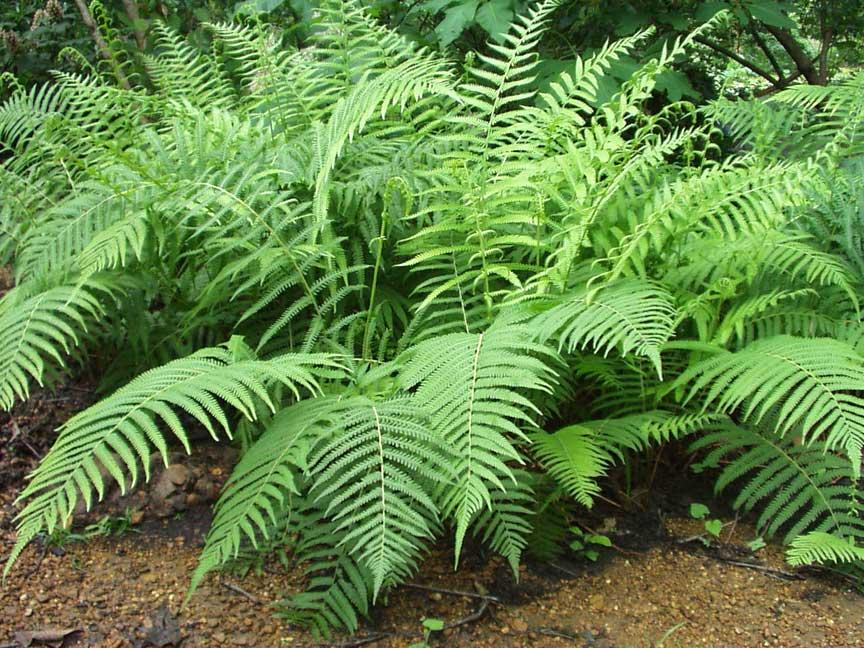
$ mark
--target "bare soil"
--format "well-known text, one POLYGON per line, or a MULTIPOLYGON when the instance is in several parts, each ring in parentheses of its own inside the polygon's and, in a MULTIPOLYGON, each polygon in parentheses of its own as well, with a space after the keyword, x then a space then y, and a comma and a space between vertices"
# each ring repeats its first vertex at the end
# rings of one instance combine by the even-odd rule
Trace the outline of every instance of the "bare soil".
MULTIPOLYGON (((209 507, 237 455, 233 450, 213 446, 190 458, 175 456, 182 468, 159 473, 145 490, 125 498, 114 492, 83 524, 129 510, 133 527, 122 535, 52 546, 36 543, 25 551, 0 593, 0 647, 49 645, 121 647, 290 646, 407 646, 418 640, 423 617, 436 617, 452 626, 431 639, 432 646, 581 646, 597 648, 715 646, 864 647, 864 598, 842 580, 806 570, 793 570, 784 563, 781 549, 771 546, 752 554, 745 544, 754 534, 746 523, 729 523, 709 548, 693 537, 705 533, 700 523, 684 516, 689 497, 680 488, 668 499, 637 514, 611 509, 591 523, 604 525, 615 545, 594 564, 572 555, 553 564, 526 564, 517 584, 505 564, 476 547, 469 547, 458 572, 453 571, 453 557, 446 545, 433 550, 413 584, 391 592, 354 637, 336 636, 325 642, 274 617, 275 606, 284 595, 302 589, 302 569, 270 561, 257 573, 214 575, 206 581, 185 608, 181 606, 210 518, 209 507)), ((55 394, 43 393, 0 421, 0 557, 4 557, 14 541, 15 498, 27 473, 52 442, 54 428, 93 397, 87 384, 72 384, 55 394)))

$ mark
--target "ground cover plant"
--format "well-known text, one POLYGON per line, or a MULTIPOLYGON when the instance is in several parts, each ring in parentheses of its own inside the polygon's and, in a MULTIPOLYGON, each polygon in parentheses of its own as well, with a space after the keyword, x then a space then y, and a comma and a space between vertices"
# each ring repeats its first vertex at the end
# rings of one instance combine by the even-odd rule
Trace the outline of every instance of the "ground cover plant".
POLYGON ((286 49, 266 26, 211 24, 214 49, 205 55, 164 26, 155 25, 159 48, 143 60, 148 78, 126 88, 108 72, 58 73, 52 84, 18 89, 0 106, 2 259, 13 266, 17 285, 0 301, 0 402, 6 409, 28 396, 30 387, 86 363, 99 368, 105 398, 68 420, 21 496, 18 537, 6 570, 30 541, 69 524, 77 506, 91 507, 115 480, 124 491, 149 478, 153 451, 167 462, 169 442, 192 450, 202 431, 245 448, 220 500, 189 594, 207 574, 246 554, 285 544, 308 569, 307 590, 284 601, 283 614, 326 634, 336 628, 352 631, 377 600, 420 568, 425 550, 440 537, 452 538, 457 564, 467 535, 475 536, 517 568, 527 546, 547 556, 564 546, 570 509, 592 506, 612 465, 635 461, 650 446, 683 439, 737 507, 754 513, 760 533, 785 541, 792 564, 827 563, 855 571, 864 551, 859 486, 864 430, 864 369, 859 297, 864 255, 860 240, 864 75, 833 86, 794 86, 767 101, 651 104, 657 77, 683 57, 699 34, 667 42, 605 101, 596 92, 613 62, 654 37, 650 30, 610 44, 542 85, 535 84, 536 46, 557 2, 549 0, 531 6, 488 51, 459 64, 420 48, 372 20, 353 2, 324 3, 302 49, 286 49))

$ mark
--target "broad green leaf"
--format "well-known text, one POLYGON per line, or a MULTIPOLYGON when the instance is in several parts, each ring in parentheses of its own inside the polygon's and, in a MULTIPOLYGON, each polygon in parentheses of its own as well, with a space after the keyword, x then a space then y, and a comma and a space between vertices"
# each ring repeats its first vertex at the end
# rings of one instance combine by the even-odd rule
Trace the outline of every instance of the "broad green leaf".
POLYGON ((745 4, 754 18, 770 26, 788 29, 796 28, 797 24, 789 16, 785 14, 780 3, 762 0, 756 2, 749 2, 745 4))
POLYGON ((457 39, 474 18, 479 4, 479 0, 470 0, 452 7, 447 10, 444 18, 435 29, 435 33, 438 35, 439 43, 442 47, 445 47, 457 39))
POLYGON ((496 42, 502 42, 504 36, 513 20, 514 14, 511 0, 490 0, 481 6, 476 13, 476 21, 496 42))
POLYGON ((695 519, 703 519, 710 513, 710 509, 705 505, 701 503, 695 502, 690 504, 689 511, 691 517, 695 519))

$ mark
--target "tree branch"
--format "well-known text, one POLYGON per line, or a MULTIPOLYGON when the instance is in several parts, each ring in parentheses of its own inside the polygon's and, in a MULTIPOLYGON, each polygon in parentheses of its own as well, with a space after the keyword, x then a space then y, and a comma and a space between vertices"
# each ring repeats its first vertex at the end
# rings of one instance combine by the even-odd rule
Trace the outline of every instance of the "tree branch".
POLYGON ((141 27, 140 17, 137 0, 123 0, 125 11, 130 21, 132 27, 135 40, 139 50, 143 52, 146 46, 146 40, 144 31, 141 27))
POLYGON ((766 30, 771 33, 789 55, 798 69, 810 85, 823 85, 820 81, 819 75, 812 62, 796 40, 788 30, 769 25, 763 23, 766 30))
POLYGON ((783 70, 776 58, 761 35, 751 22, 748 26, 748 28, 755 42, 764 53, 775 71, 777 75, 778 79, 782 79, 784 75, 783 70))
POLYGON ((732 50, 720 44, 710 40, 698 34, 694 39, 697 42, 706 46, 720 54, 737 62, 767 80, 774 86, 779 80, 772 77, 770 73, 754 63, 749 61, 732 50))
POLYGON ((111 67, 115 77, 122 87, 128 90, 131 86, 126 76, 123 72, 107 42, 105 40, 85 0, 74 0, 85 25, 90 31, 93 39, 102 57, 108 62, 111 67))

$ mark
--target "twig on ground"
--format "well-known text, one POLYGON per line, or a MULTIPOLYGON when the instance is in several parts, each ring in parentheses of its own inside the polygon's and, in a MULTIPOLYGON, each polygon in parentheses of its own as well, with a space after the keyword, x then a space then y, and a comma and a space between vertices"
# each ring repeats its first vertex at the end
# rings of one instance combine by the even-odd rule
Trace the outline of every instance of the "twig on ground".
POLYGON ((733 560, 719 557, 716 557, 717 560, 735 566, 751 569, 762 572, 779 579, 784 580, 804 580, 805 577, 799 574, 778 569, 759 564, 733 560))
POLYGON ((525 633, 535 633, 548 636, 560 637, 572 640, 580 640, 582 637, 550 628, 540 627, 542 628, 529 628, 525 633))
POLYGON ((567 575, 574 577, 580 577, 581 574, 557 564, 550 561, 551 562, 546 563, 553 568, 558 570, 567 575))
POLYGON ((486 614, 489 606, 489 599, 484 599, 478 608, 475 612, 450 624, 445 624, 444 629, 450 629, 471 623, 480 619, 486 614))
POLYGON ((7 445, 12 443, 13 441, 18 440, 38 459, 42 460, 42 455, 28 442, 21 430, 16 421, 12 419, 11 426, 13 433, 7 442, 7 445))
POLYGON ((386 632, 381 632, 357 638, 357 639, 332 645, 336 648, 354 648, 362 646, 389 638, 398 637, 410 637, 421 636, 420 634, 408 633, 386 632))
MULTIPOLYGON (((384 639, 397 637, 404 638, 418 638, 424 635, 420 632, 406 632, 390 631, 372 634, 339 644, 335 644, 336 648, 354 648, 376 642, 384 639)), ((451 623, 445 624, 442 630, 447 630, 452 629, 480 620, 488 611, 491 597, 485 597, 481 602, 476 611, 466 616, 451 623)))
POLYGON ((728 533, 726 540, 727 545, 731 540, 733 534, 736 528, 739 517, 738 513, 736 513, 735 517, 731 524, 731 527, 728 533))
POLYGON ((253 595, 246 591, 240 587, 230 582, 226 581, 222 581, 222 585, 227 589, 246 598, 251 601, 255 603, 260 605, 262 601, 253 595))
POLYGON ((36 563, 24 576, 25 579, 27 579, 34 575, 40 568, 47 554, 48 550, 48 543, 43 541, 42 545, 42 549, 38 559, 36 563))
POLYGON ((439 588, 413 583, 406 583, 402 585, 408 588, 432 592, 454 596, 458 596, 477 599, 484 600, 496 603, 500 603, 500 599, 496 597, 472 592, 439 588))

